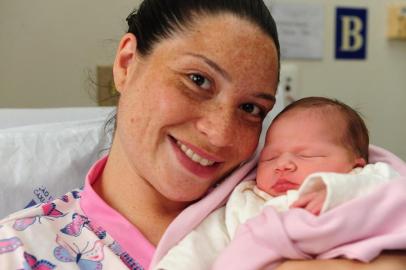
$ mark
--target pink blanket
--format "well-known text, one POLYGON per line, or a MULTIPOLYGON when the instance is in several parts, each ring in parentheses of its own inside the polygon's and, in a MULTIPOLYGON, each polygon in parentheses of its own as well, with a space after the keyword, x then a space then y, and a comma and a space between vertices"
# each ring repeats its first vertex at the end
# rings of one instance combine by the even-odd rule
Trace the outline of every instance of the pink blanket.
MULTIPOLYGON (((275 266, 282 257, 295 259, 306 258, 330 258, 341 256, 358 259, 362 261, 369 261, 377 255, 384 249, 406 249, 406 217, 402 210, 406 209, 406 164, 401 160, 389 152, 380 148, 371 146, 370 151, 370 163, 381 161, 391 164, 402 176, 398 181, 394 181, 368 195, 347 203, 318 217, 314 216, 303 210, 297 209, 283 213, 278 213, 271 208, 267 208, 260 216, 252 219, 240 228, 231 244, 221 255, 215 265, 215 269, 259 269, 275 266)), ((184 210, 172 223, 168 228, 158 246, 151 265, 151 269, 164 256, 166 252, 202 221, 211 212, 221 206, 237 183, 244 179, 253 179, 256 173, 250 171, 255 167, 257 159, 253 159, 231 175, 226 180, 203 199, 184 210)))

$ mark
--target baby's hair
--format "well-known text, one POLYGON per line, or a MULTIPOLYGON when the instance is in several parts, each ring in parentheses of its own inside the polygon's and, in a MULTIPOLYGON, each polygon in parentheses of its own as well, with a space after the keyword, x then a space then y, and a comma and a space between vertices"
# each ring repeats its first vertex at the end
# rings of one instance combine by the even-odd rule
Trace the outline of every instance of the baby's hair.
POLYGON ((357 111, 346 104, 338 100, 322 97, 307 97, 298 100, 292 103, 283 109, 282 112, 277 115, 273 121, 275 121, 288 112, 297 109, 316 109, 321 111, 324 116, 328 116, 329 113, 338 112, 339 114, 345 122, 347 127, 342 137, 343 145, 353 151, 357 155, 362 158, 367 162, 369 153, 368 149, 369 145, 369 137, 368 130, 363 120, 357 111))

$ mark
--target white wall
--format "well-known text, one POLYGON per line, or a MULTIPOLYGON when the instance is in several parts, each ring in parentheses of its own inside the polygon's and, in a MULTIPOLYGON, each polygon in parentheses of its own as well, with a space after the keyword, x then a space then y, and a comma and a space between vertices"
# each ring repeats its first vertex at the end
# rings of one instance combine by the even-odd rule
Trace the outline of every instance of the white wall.
POLYGON ((35 2, 24 0, 14 0, 10 1, 0 0, 0 107, 48 107, 71 106, 89 106, 96 105, 96 89, 89 79, 96 76, 96 65, 110 65, 114 58, 115 49, 122 34, 127 30, 125 19, 132 9, 140 2, 136 0, 122 0, 118 1, 104 0, 62 0, 58 1, 48 0, 35 0, 35 2))
MULTIPOLYGON (((58 1, 44 0, 14 0, 0 2, 0 107, 48 107, 71 106, 91 106, 96 104, 95 91, 89 83, 89 70, 95 75, 95 65, 108 65, 112 63, 117 42, 126 29, 125 17, 139 1, 122 0, 115 2, 108 0, 62 0, 58 1)), ((370 130, 372 143, 382 146, 394 152, 406 160, 406 41, 390 41, 386 39, 386 4, 396 2, 406 3, 406 0, 277 0, 281 2, 312 3, 323 4, 325 11, 325 39, 324 58, 320 61, 286 61, 299 65, 300 96, 319 95, 334 97, 360 109, 364 115, 370 130), (334 58, 335 6, 350 6, 369 7, 368 57, 367 61, 336 61, 334 58)))
POLYGON ((297 64, 299 68, 299 74, 300 96, 319 95, 333 97, 345 102, 361 111, 369 129, 372 143, 390 150, 406 160, 406 41, 395 41, 386 39, 386 6, 391 3, 406 3, 406 0, 328 0, 280 0, 277 2, 308 3, 319 3, 324 6, 325 16, 325 38, 324 57, 322 61, 303 61, 291 60, 286 62, 297 64), (368 34, 367 61, 334 60, 335 40, 335 10, 336 6, 355 7, 368 7, 368 34))

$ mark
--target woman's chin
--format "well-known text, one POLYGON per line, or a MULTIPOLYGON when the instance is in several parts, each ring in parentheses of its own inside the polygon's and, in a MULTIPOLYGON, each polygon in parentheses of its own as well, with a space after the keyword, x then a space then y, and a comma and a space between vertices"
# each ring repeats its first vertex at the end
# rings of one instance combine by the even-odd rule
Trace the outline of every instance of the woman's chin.
POLYGON ((182 204, 186 206, 201 198, 206 194, 206 190, 204 191, 198 192, 197 193, 195 189, 192 193, 191 190, 183 191, 179 190, 175 190, 177 191, 169 192, 163 192, 164 194, 161 193, 166 199, 173 203, 178 204, 182 204))

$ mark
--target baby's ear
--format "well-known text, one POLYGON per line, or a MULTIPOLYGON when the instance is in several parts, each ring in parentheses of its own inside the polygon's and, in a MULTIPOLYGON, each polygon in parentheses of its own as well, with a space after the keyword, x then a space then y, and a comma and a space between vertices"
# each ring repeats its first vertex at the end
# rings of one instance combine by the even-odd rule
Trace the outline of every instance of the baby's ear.
POLYGON ((364 158, 356 158, 355 161, 353 169, 354 168, 361 167, 361 168, 365 166, 367 164, 364 158))

